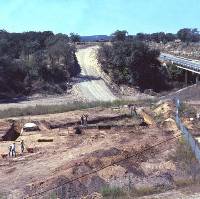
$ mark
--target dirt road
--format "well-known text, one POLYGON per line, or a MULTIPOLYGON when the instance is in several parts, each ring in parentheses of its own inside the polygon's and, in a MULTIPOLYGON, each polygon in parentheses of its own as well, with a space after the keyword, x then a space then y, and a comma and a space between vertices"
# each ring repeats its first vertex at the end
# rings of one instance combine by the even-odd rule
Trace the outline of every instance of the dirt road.
POLYGON ((82 94, 82 95, 90 101, 112 101, 116 99, 117 99, 112 93, 101 77, 101 72, 100 68, 97 63, 97 60, 95 56, 96 55, 96 51, 98 47, 89 47, 84 49, 80 49, 76 54, 77 58, 82 70, 81 75, 86 80, 78 84, 78 89, 82 94))
POLYGON ((75 101, 112 101, 117 99, 112 93, 109 89, 105 83, 101 78, 100 66, 99 68, 95 56, 97 47, 89 47, 85 49, 80 49, 76 54, 77 57, 82 70, 80 77, 75 82, 71 90, 61 96, 34 97, 32 96, 24 100, 16 100, 16 102, 10 103, 4 103, 0 104, 0 110, 11 108, 24 108, 28 106, 45 105, 66 104, 71 103, 75 101))

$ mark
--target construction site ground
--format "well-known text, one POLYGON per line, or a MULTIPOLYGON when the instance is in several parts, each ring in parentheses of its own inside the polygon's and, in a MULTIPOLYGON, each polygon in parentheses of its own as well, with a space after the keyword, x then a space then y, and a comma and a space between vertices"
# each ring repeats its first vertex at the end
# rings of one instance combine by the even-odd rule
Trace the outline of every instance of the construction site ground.
POLYGON ((35 198, 50 198, 50 194, 57 192, 61 187, 65 187, 65 193, 59 198, 83 198, 83 196, 88 196, 96 192, 101 192, 106 186, 115 187, 119 187, 127 190, 131 188, 139 190, 149 187, 152 188, 159 187, 166 191, 175 188, 174 182, 180 180, 189 178, 190 177, 177 167, 177 163, 170 159, 170 155, 174 153, 177 145, 180 133, 177 128, 174 121, 171 117, 171 112, 170 105, 164 104, 153 108, 151 107, 137 107, 137 109, 146 110, 143 120, 141 116, 130 116, 130 111, 128 106, 108 108, 96 108, 57 114, 7 119, 1 120, 1 122, 8 123, 16 119, 19 123, 34 122, 39 126, 40 131, 24 132, 15 140, 17 147, 17 158, 7 157, 9 145, 14 141, 0 141, 0 155, 0 191, 1 195, 9 195, 16 199, 35 195, 35 198), (82 128, 82 134, 75 134, 74 127, 78 126, 80 122, 80 117, 84 114, 88 114, 88 126, 82 128), (24 140, 26 150, 22 155, 20 152, 20 140, 24 140), (159 120, 158 116, 162 117, 162 121, 159 120))

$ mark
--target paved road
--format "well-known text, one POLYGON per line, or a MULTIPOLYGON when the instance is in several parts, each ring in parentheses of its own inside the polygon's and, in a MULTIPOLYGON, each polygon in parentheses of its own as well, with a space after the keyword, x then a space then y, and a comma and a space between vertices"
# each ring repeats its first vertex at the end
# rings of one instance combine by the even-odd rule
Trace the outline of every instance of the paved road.
POLYGON ((96 51, 98 47, 90 47, 83 49, 79 49, 77 53, 76 54, 77 58, 82 70, 81 74, 84 80, 86 81, 79 82, 77 86, 79 90, 86 99, 90 101, 112 101, 117 99, 113 94, 105 83, 101 78, 101 72, 96 59, 95 54, 96 56, 96 51))
POLYGON ((200 61, 193 60, 182 57, 180 57, 164 53, 161 53, 160 57, 158 58, 162 61, 170 61, 176 64, 178 68, 179 67, 189 71, 193 71, 192 72, 200 74, 200 61))

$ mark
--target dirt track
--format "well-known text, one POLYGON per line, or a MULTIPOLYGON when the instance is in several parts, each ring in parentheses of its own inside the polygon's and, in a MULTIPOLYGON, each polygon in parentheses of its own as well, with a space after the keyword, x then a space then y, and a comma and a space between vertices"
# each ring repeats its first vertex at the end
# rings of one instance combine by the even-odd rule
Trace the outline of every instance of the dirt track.
POLYGON ((96 51, 98 47, 89 47, 84 49, 80 49, 76 54, 77 58, 82 70, 81 74, 85 79, 86 80, 78 84, 78 88, 84 97, 85 97, 90 101, 112 101, 116 99, 117 99, 112 93, 105 83, 101 77, 101 74, 100 67, 98 67, 97 61, 95 55, 96 55, 96 51))
POLYGON ((100 66, 99 68, 95 56, 97 48, 96 46, 94 47, 89 47, 85 49, 80 49, 76 54, 77 57, 82 70, 81 74, 79 78, 75 78, 75 82, 72 88, 68 93, 58 96, 29 97, 24 100, 16 100, 16 102, 10 103, 4 103, 0 104, 0 110, 14 107, 15 108, 23 108, 28 106, 45 105, 51 105, 66 104, 71 103, 77 101, 112 101, 117 99, 112 93, 101 78, 100 66))

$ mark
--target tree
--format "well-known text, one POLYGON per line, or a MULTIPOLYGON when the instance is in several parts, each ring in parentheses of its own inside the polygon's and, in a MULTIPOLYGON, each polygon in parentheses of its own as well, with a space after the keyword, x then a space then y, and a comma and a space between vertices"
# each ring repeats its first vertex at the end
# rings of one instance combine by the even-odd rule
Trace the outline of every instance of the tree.
POLYGON ((5 31, 0 31, 0 85, 0 97, 13 97, 21 95, 28 95, 34 92, 49 92, 53 93, 56 92, 60 93, 66 89, 67 89, 66 82, 70 80, 70 78, 75 76, 80 73, 80 67, 75 56, 75 46, 70 43, 68 35, 62 34, 58 34, 54 35, 51 31, 39 32, 33 32, 35 31, 20 33, 9 33, 5 31))
POLYGON ((74 33, 70 33, 70 41, 74 43, 76 42, 80 42, 81 40, 80 34, 79 36, 76 32, 76 34, 74 33))
POLYGON ((142 33, 137 33, 136 38, 137 40, 144 41, 146 40, 146 34, 142 33))
POLYGON ((177 36, 174 34, 170 33, 166 33, 165 38, 167 42, 170 42, 176 40, 177 36))
POLYGON ((149 49, 147 45, 142 42, 138 41, 118 41, 120 42, 115 42, 111 45, 107 45, 105 44, 99 49, 98 54, 98 61, 101 65, 103 69, 106 73, 110 75, 114 82, 118 84, 127 84, 136 85, 143 89, 150 88, 156 90, 154 91, 159 91, 166 88, 167 73, 166 68, 162 67, 158 59, 160 52, 157 50, 153 50, 149 49))
POLYGON ((119 31, 121 30, 118 30, 116 31, 112 34, 111 34, 113 42, 114 41, 125 41, 126 39, 127 34, 128 36, 128 32, 125 30, 119 31))
POLYGON ((196 42, 200 41, 200 37, 199 32, 195 27, 195 29, 183 28, 184 29, 180 29, 177 33, 178 38, 182 41, 185 42, 196 42))

